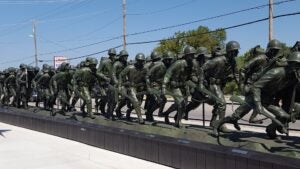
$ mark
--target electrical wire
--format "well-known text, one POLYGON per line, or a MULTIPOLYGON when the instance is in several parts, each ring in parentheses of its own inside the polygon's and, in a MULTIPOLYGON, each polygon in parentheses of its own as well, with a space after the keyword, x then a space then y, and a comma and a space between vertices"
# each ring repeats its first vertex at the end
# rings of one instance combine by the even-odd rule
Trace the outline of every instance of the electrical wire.
MULTIPOLYGON (((261 8, 269 6, 269 4, 263 4, 265 5, 260 5, 253 7, 245 9, 227 13, 215 16, 197 20, 179 24, 164 27, 148 30, 139 32, 131 33, 127 34, 126 37, 134 36, 143 34, 155 32, 163 30, 170 29, 174 28, 188 25, 204 21, 215 19, 219 18, 236 14, 252 10, 257 9, 261 9, 261 8)), ((96 42, 81 46, 79 46, 72 48, 58 51, 43 53, 43 55, 52 54, 67 51, 75 49, 78 49, 95 45, 100 44, 104 42, 108 42, 113 40, 122 38, 123 36, 124 35, 120 35, 118 36, 112 37, 105 40, 99 41, 101 42, 96 42)), ((295 1, 297 0, 282 0, 284 1, 280 1, 273 3, 273 5, 277 5, 282 4, 289 2, 295 1)))
POLYGON ((126 15, 133 16, 137 16, 146 15, 150 15, 164 12, 172 10, 178 8, 185 6, 194 2, 198 0, 191 0, 189 1, 175 5, 167 8, 153 11, 149 12, 137 13, 129 13, 126 15))
MULTIPOLYGON (((122 38, 123 36, 121 35, 119 36, 113 37, 109 39, 104 40, 97 42, 81 46, 73 47, 75 48, 70 48, 53 52, 41 53, 40 56, 47 55, 64 52, 75 50, 91 46, 96 45, 110 41, 122 38)), ((221 29, 216 30, 208 32, 205 32, 208 33, 217 32, 217 31, 230 29, 247 25, 252 24, 259 22, 260 22, 270 19, 268 18, 264 18, 258 20, 241 24, 228 27, 221 29)), ((127 43, 127 45, 135 45, 142 44, 159 42, 165 40, 172 40, 177 38, 167 38, 169 39, 165 39, 153 40, 149 41, 135 42, 127 43)), ((170 25, 169 27, 167 27, 151 30, 140 32, 133 33, 126 35, 128 36, 132 36, 136 35, 150 32, 155 31, 166 29, 170 29, 170 25)), ((282 17, 290 16, 294 15, 298 15, 300 12, 294 12, 296 13, 292 13, 281 15, 275 16, 273 17, 274 19, 282 17)), ((239 12, 256 8, 260 7, 258 5, 257 7, 247 8, 249 9, 240 10, 235 12, 231 12, 231 14, 239 12)), ((280 4, 292 1, 296 1, 294 0, 286 0, 284 1, 276 2, 276 4, 280 4)), ((227 14, 220 15, 213 17, 209 17, 212 18, 220 17, 225 15, 229 15, 229 13, 227 14)), ((179 24, 177 25, 171 26, 173 27, 171 28, 176 27, 184 24, 179 24)), ((187 22, 190 24, 195 22, 197 21, 193 21, 191 22, 187 22)), ((201 20, 197 20, 198 23, 201 20)), ((181 37, 183 38, 187 38, 187 36, 185 37, 181 37)), ((73 58, 75 59, 79 58, 77 57, 73 58)), ((199 36, 197 35, 192 35, 195 36, 199 36)), ((184 25, 187 24, 186 22, 184 25)), ((208 19, 210 19, 209 18, 205 18, 208 19)), ((205 33, 201 33, 204 34, 206 34, 205 33)), ((83 57, 78 57, 81 58, 83 57)))
MULTIPOLYGON (((158 42, 172 40, 186 38, 208 34, 221 31, 226 30, 232 29, 249 25, 265 21, 269 19, 268 17, 266 18, 264 18, 253 21, 248 22, 236 25, 230 26, 223 28, 218 29, 211 31, 201 33, 197 34, 190 35, 177 38, 178 37, 169 38, 165 39, 161 39, 148 41, 134 42, 128 43, 125 45, 136 45, 152 43, 156 43, 158 42)), ((273 19, 274 19, 291 16, 299 15, 300 13, 300 12, 293 12, 295 13, 291 13, 274 16, 273 19)), ((108 50, 103 50, 105 51, 102 51, 90 54, 77 57, 70 58, 67 60, 73 60, 81 58, 95 55, 106 51, 108 50)), ((123 45, 119 45, 115 48, 121 47, 123 45)), ((42 59, 41 61, 43 61, 42 59)))
MULTIPOLYGON (((190 35, 181 37, 175 37, 164 39, 153 40, 149 41, 145 41, 137 42, 128 43, 125 45, 134 45, 143 44, 154 43, 163 41, 167 41, 171 40, 187 38, 196 36, 200 36, 201 35, 213 33, 225 30, 241 27, 257 23, 262 22, 270 19, 268 18, 270 17, 266 17, 266 18, 259 19, 257 20, 244 23, 227 27, 223 28, 221 28, 211 31, 205 32, 197 34, 190 35)), ((299 15, 300 13, 300 12, 296 12, 292 13, 284 14, 281 15, 273 16, 273 19, 275 19, 290 16, 299 15)))

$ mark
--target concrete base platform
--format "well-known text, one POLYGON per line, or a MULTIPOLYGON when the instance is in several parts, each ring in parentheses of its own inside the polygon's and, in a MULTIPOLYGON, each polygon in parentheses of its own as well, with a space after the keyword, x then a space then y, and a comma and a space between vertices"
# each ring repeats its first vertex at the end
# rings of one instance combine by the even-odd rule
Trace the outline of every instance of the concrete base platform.
MULTIPOLYGON (((163 135, 154 134, 150 132, 139 132, 142 130, 130 130, 113 126, 90 123, 87 121, 77 121, 51 117, 20 111, 8 109, 0 109, 0 121, 6 123, 46 133, 80 142, 90 145, 127 155, 164 165, 176 168, 191 169, 215 169, 219 168, 240 169, 255 169, 276 169, 295 169, 300 167, 300 162, 299 158, 293 158, 266 153, 259 152, 242 148, 238 146, 234 147, 212 144, 199 141, 184 139, 180 133, 177 137, 171 137, 163 135)), ((162 128, 161 133, 166 132, 162 128)), ((143 128, 142 125, 136 128, 143 128)), ((211 139, 203 137, 203 139, 211 139)), ((239 141, 240 146, 242 141, 239 141)))
POLYGON ((66 139, 30 130, 6 124, 0 122, 0 168, 3 169, 147 169, 151 168, 160 169, 170 169, 170 167, 165 166, 132 157, 109 151, 101 149, 81 143, 66 139))

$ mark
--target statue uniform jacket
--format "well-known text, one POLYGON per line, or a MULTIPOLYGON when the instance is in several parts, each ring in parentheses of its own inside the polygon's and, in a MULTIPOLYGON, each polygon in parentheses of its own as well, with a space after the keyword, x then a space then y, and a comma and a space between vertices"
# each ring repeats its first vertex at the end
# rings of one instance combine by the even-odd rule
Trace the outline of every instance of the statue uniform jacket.
POLYGON ((133 65, 129 65, 120 73, 119 77, 119 81, 121 86, 124 85, 124 86, 128 85, 128 87, 141 87, 145 86, 146 81, 145 79, 147 71, 148 70, 144 67, 141 69, 135 69, 137 68, 133 65))
POLYGON ((296 78, 292 76, 288 76, 288 74, 292 74, 287 72, 288 71, 287 67, 278 67, 272 69, 268 71, 258 80, 250 87, 250 90, 253 95, 253 99, 256 103, 260 103, 263 101, 272 101, 277 94, 282 91, 289 88, 293 88, 293 84, 294 85, 297 83, 296 78))
POLYGON ((256 81, 258 78, 258 74, 263 71, 263 69, 267 64, 268 63, 268 59, 266 55, 258 55, 246 63, 244 67, 241 72, 244 79, 244 83, 247 83, 249 81, 250 83, 256 81))
POLYGON ((209 83, 210 84, 221 84, 221 82, 226 76, 226 68, 227 60, 225 56, 217 56, 219 57, 211 58, 213 59, 207 61, 203 66, 203 70, 205 75, 205 77, 209 83))
POLYGON ((44 73, 44 74, 40 76, 36 83, 37 83, 40 88, 43 89, 48 89, 49 87, 51 77, 49 73, 44 73))
POLYGON ((157 61, 159 62, 155 62, 148 71, 146 77, 146 78, 148 85, 160 85, 158 86, 162 85, 163 79, 165 74, 167 70, 167 68, 163 62, 161 61, 157 61))
POLYGON ((66 90, 68 89, 69 85, 71 85, 71 77, 72 77, 70 73, 68 72, 60 72, 56 74, 51 78, 51 80, 50 84, 54 86, 51 87, 54 87, 55 90, 63 89, 66 90))
POLYGON ((86 67, 82 67, 84 68, 81 68, 75 72, 73 77, 74 81, 74 84, 80 87, 82 86, 85 87, 91 87, 95 84, 93 83, 94 81, 94 77, 93 73, 90 68, 86 67))
POLYGON ((8 76, 5 80, 4 84, 9 87, 9 86, 14 87, 16 87, 16 76, 11 74, 11 75, 8 76))
POLYGON ((189 80, 194 69, 192 68, 194 67, 192 63, 192 65, 187 65, 189 64, 185 61, 187 60, 178 60, 169 67, 164 77, 163 84, 164 85, 170 84, 170 88, 177 88, 184 87, 187 80, 189 80))
POLYGON ((125 64, 119 61, 117 61, 113 64, 112 73, 112 80, 113 84, 117 84, 119 83, 118 79, 119 75, 122 71, 127 65, 128 64, 125 64))
POLYGON ((97 71, 97 75, 99 76, 102 81, 107 81, 108 78, 111 78, 112 75, 113 65, 114 64, 112 60, 108 59, 105 59, 101 61, 97 71))
POLYGON ((24 85, 28 82, 26 81, 27 79, 26 80, 27 73, 25 71, 19 70, 17 73, 16 77, 16 81, 18 86, 23 85, 24 85))

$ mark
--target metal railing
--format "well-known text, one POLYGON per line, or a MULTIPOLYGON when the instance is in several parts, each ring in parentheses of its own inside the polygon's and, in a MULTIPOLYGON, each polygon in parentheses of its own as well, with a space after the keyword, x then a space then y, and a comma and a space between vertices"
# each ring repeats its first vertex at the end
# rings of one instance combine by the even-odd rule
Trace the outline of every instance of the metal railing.
MULTIPOLYGON (((189 120, 199 121, 203 123, 202 124, 201 126, 205 127, 209 127, 204 123, 211 121, 208 119, 207 120, 206 114, 206 110, 205 108, 207 103, 204 102, 203 101, 199 107, 201 106, 202 112, 202 118, 189 118, 189 120)), ((268 126, 264 124, 258 124, 260 125, 256 124, 246 123, 238 123, 239 125, 246 126, 262 128, 266 128, 268 126)), ((300 127, 299 129, 295 128, 292 128, 288 127, 288 133, 287 133, 289 136, 289 131, 300 131, 300 127)), ((241 105, 241 104, 234 102, 226 102, 226 105, 241 105)), ((81 107, 82 102, 80 98, 79 104, 81 107)), ((174 102, 174 100, 167 100, 167 102, 174 102)), ((158 115, 154 114, 155 117, 158 117, 158 115)), ((135 114, 135 112, 131 112, 134 114, 135 114)), ((77 108, 79 108, 78 106, 77 108)))

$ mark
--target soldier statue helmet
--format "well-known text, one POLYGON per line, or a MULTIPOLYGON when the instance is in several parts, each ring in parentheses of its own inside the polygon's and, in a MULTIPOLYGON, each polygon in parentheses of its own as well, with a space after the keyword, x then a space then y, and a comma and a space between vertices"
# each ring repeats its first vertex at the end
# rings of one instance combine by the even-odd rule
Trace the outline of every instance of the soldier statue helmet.
POLYGON ((63 62, 60 66, 60 71, 64 72, 69 70, 70 68, 70 64, 66 62, 63 62))
POLYGON ((240 44, 236 41, 229 41, 226 45, 226 52, 237 50, 241 49, 240 48, 240 44))
POLYGON ((34 72, 34 67, 32 66, 27 66, 27 71, 32 72, 34 72))
POLYGON ((293 46, 291 50, 294 51, 300 51, 300 41, 297 41, 294 46, 293 46))
POLYGON ((19 68, 22 69, 26 69, 27 67, 27 65, 22 63, 23 64, 20 64, 19 68))
POLYGON ((273 39, 272 41, 271 39, 267 45, 266 53, 268 57, 272 57, 276 56, 278 52, 282 49, 282 44, 279 40, 273 39))
MULTIPOLYGON (((291 53, 290 53, 288 57, 287 56, 287 61, 290 67, 294 70, 298 71, 300 69, 300 52, 296 51, 291 53)), ((296 72, 298 73, 300 72, 296 72)))
POLYGON ((169 51, 163 54, 163 60, 161 61, 163 61, 165 65, 170 66, 174 60, 175 58, 174 54, 170 51, 169 51))
POLYGON ((196 54, 196 51, 194 47, 190 46, 187 46, 185 47, 183 52, 185 56, 189 55, 193 55, 196 54))
POLYGON ((236 41, 229 41, 226 45, 226 49, 227 57, 229 57, 231 59, 237 56, 239 52, 240 46, 240 44, 236 41))
POLYGON ((91 57, 87 57, 85 63, 87 66, 92 67, 96 67, 98 63, 98 60, 95 58, 91 57))
POLYGON ((119 60, 122 61, 127 61, 127 59, 129 55, 127 51, 125 50, 121 50, 119 54, 119 60))
POLYGON ((170 51, 169 51, 163 54, 163 60, 169 59, 173 60, 175 58, 174 54, 170 51))
POLYGON ((136 61, 143 61, 144 63, 145 59, 145 55, 142 53, 138 53, 135 58, 136 61))
POLYGON ((147 62, 147 63, 152 61, 151 56, 147 56, 145 61, 147 62))
POLYGON ((114 62, 116 59, 117 61, 117 53, 115 48, 110 48, 108 51, 109 59, 110 59, 114 62))
POLYGON ((208 52, 207 48, 202 46, 198 48, 197 51, 197 55, 200 56, 200 55, 203 56, 207 54, 208 52))
POLYGON ((50 72, 50 68, 51 69, 49 65, 48 64, 44 64, 43 67, 42 71, 45 73, 46 73, 50 72))
POLYGON ((49 65, 47 64, 43 64, 42 69, 48 69, 49 67, 49 65))
POLYGON ((152 61, 157 61, 161 59, 161 55, 156 51, 153 51, 150 56, 152 61))
POLYGON ((117 55, 116 49, 114 48, 110 48, 108 51, 108 55, 110 56, 114 56, 117 55))
POLYGON ((183 57, 190 65, 195 57, 196 51, 194 47, 190 46, 186 46, 183 51, 184 55, 183 57))
POLYGON ((145 62, 146 58, 145 60, 145 55, 142 53, 138 53, 135 58, 136 64, 135 62, 135 67, 140 68, 142 68, 144 66, 145 62))

